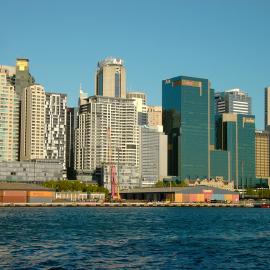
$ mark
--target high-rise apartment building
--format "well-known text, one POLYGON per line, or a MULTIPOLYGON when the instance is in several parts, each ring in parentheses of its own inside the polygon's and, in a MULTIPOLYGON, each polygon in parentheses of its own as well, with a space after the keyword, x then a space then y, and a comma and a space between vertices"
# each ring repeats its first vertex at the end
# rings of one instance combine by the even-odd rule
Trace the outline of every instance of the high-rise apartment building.
POLYGON ((265 90, 264 100, 265 106, 264 104, 265 118, 264 116, 265 124, 265 129, 268 129, 269 131, 270 125, 270 87, 266 87, 265 90))
POLYGON ((18 58, 16 62, 16 70, 15 85, 15 89, 17 93, 21 96, 25 88, 33 84, 34 84, 35 80, 34 79, 29 72, 29 60, 24 58, 18 58))
POLYGON ((76 179, 76 174, 74 161, 75 159, 75 130, 77 129, 78 125, 78 111, 79 111, 77 107, 72 107, 74 108, 67 108, 67 115, 66 136, 66 160, 67 178, 72 180, 76 179))
POLYGON ((56 159, 63 164, 63 168, 65 171, 66 151, 66 135, 67 113, 67 95, 59 93, 46 93, 45 108, 46 121, 45 122, 45 159, 56 159))
POLYGON ((256 177, 259 178, 269 178, 269 133, 264 131, 258 130, 257 129, 255 135, 256 162, 256 177))
POLYGON ((19 97, 15 91, 13 82, 15 73, 15 68, 6 66, 0 66, 0 161, 14 161, 18 160, 19 156, 19 116, 20 118, 19 109, 19 97))
POLYGON ((167 150, 168 140, 167 135, 157 129, 159 128, 144 127, 140 127, 140 157, 141 179, 141 186, 145 187, 152 186, 159 181, 162 181, 167 175, 167 150))
POLYGON ((147 106, 148 124, 148 125, 153 127, 158 126, 162 126, 162 107, 160 106, 147 106))
POLYGON ((45 155, 44 147, 45 133, 45 94, 43 86, 36 84, 24 88, 21 94, 21 121, 20 144, 20 160, 44 159, 45 155))
POLYGON ((110 97, 119 97, 126 98, 126 72, 123 60, 114 58, 106 58, 105 60, 98 62, 98 65, 95 80, 95 95, 110 97))
POLYGON ((248 114, 252 114, 251 101, 251 97, 249 97, 247 93, 240 90, 240 89, 236 88, 236 89, 227 90, 223 92, 219 92, 215 93, 215 109, 216 113, 227 113, 248 114))
POLYGON ((140 152, 139 145, 139 127, 137 123, 137 112, 133 100, 128 99, 107 97, 98 96, 94 96, 81 101, 81 105, 79 110, 78 127, 76 130, 76 143, 75 166, 77 173, 77 178, 82 180, 84 175, 88 175, 87 181, 91 180, 91 175, 95 175, 96 171, 103 169, 102 180, 104 186, 110 189, 110 173, 108 168, 112 163, 117 167, 118 177, 118 181, 120 189, 134 187, 139 185, 139 156, 140 152))
POLYGON ((140 92, 131 92, 127 93, 127 99, 133 99, 134 101, 135 106, 137 110, 138 116, 138 125, 146 125, 148 124, 147 115, 146 95, 144 93, 140 92))

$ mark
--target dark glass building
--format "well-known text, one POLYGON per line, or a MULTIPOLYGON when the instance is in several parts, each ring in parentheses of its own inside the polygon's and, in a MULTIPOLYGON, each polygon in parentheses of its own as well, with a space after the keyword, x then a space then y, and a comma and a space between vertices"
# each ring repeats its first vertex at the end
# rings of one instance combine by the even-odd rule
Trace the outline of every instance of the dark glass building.
POLYGON ((228 151, 229 155, 229 165, 230 177, 232 181, 234 181, 236 188, 241 188, 254 187, 257 183, 256 179, 255 166, 255 116, 251 115, 246 115, 229 113, 225 113, 217 118, 217 146, 222 149, 228 151))
POLYGON ((216 119, 217 129, 215 128, 214 95, 214 91, 211 87, 209 80, 205 79, 182 76, 169 79, 163 81, 162 90, 163 124, 165 133, 168 135, 168 175, 177 176, 182 180, 189 179, 201 179, 222 178, 227 181, 234 181, 235 185, 240 186, 251 186, 255 185, 255 123, 254 116, 230 114, 238 121, 234 122, 226 122, 226 116, 223 121, 222 114, 216 119), (235 145, 237 136, 237 145, 235 145))

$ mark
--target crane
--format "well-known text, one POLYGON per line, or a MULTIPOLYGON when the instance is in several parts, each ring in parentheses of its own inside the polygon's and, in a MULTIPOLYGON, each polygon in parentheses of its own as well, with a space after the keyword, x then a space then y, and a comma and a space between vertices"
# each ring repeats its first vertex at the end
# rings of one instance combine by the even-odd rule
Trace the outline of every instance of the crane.
POLYGON ((110 178, 111 182, 111 198, 114 200, 118 200, 120 199, 118 182, 117 179, 117 175, 116 168, 112 160, 112 155, 111 136, 111 129, 109 126, 107 131, 108 139, 108 165, 109 163, 108 170, 108 174, 110 178))

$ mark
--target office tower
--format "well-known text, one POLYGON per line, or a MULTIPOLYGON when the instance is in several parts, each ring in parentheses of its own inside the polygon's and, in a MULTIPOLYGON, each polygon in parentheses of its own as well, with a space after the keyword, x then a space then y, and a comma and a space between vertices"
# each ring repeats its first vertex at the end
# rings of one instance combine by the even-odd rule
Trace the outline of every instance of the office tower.
POLYGON ((215 94, 215 109, 216 113, 229 113, 248 114, 252 114, 251 103, 251 97, 249 97, 247 93, 244 92, 237 88, 233 89, 222 92, 219 92, 215 94))
POLYGON ((163 122, 165 133, 168 134, 168 159, 169 175, 179 176, 180 179, 190 179, 219 178, 229 182, 233 182, 236 188, 252 187, 256 185, 255 170, 255 117, 252 115, 247 115, 232 113, 225 113, 219 114, 216 118, 216 126, 215 128, 214 105, 214 90, 210 88, 210 83, 207 79, 203 79, 182 76, 169 79, 163 81, 163 99, 162 101, 164 113, 163 122))
POLYGON ((157 129, 159 128, 149 127, 140 127, 140 153, 141 151, 140 157, 141 179, 141 184, 143 187, 152 186, 157 182, 163 180, 167 175, 167 150, 168 140, 167 135, 157 129))
POLYGON ((133 99, 134 101, 135 106, 137 110, 138 116, 138 125, 146 125, 148 124, 147 117, 147 109, 146 100, 146 96, 144 93, 140 92, 131 92, 127 93, 127 99, 133 99))
POLYGON ((148 125, 151 126, 155 127, 156 126, 162 126, 162 107, 160 106, 147 106, 148 121, 148 125))
POLYGON ((44 143, 45 135, 44 137, 45 127, 45 94, 43 86, 36 84, 27 87, 22 91, 21 96, 21 121, 20 144, 20 160, 44 159, 45 155, 44 147, 44 143))
POLYGON ((252 115, 246 115, 231 113, 222 113, 217 120, 217 146, 229 153, 229 162, 228 162, 231 180, 234 181, 236 188, 241 188, 252 187, 256 186, 255 167, 255 117, 252 115))
POLYGON ((35 80, 34 79, 29 72, 29 60, 27 59, 22 58, 18 58, 16 62, 16 69, 15 88, 16 92, 21 96, 25 88, 33 84, 34 84, 35 80))
POLYGON ((269 178, 269 133, 264 131, 258 130, 257 129, 255 133, 255 137, 256 163, 256 177, 259 178, 269 178))
POLYGON ((127 99, 97 96, 85 98, 79 110, 78 127, 75 132, 76 142, 75 166, 77 173, 77 179, 85 180, 89 181, 94 176, 101 170, 103 174, 101 180, 105 187, 110 188, 110 173, 108 168, 112 163, 117 168, 119 185, 121 189, 139 186, 139 127, 137 123, 137 112, 133 100, 127 99))
POLYGON ((265 90, 264 100, 265 104, 265 109, 264 107, 265 115, 265 130, 268 129, 269 131, 270 123, 270 87, 266 87, 265 90))
POLYGON ((75 157, 75 130, 78 126, 78 108, 74 107, 75 108, 67 108, 67 115, 66 136, 66 160, 67 178, 72 180, 76 179, 76 174, 74 160, 75 160, 74 155, 75 157))
POLYGON ((95 95, 110 97, 119 97, 126 98, 126 72, 123 60, 114 58, 106 58, 105 60, 98 62, 98 65, 96 73, 95 82, 95 95))
POLYGON ((164 80, 162 88, 162 107, 164 111, 163 124, 165 132, 168 136, 168 169, 169 175, 178 176, 182 179, 210 178, 210 150, 214 148, 214 132, 213 113, 211 113, 213 109, 213 102, 210 101, 213 99, 214 92, 210 87, 210 83, 207 79, 203 79, 181 76, 170 79, 164 80))
POLYGON ((15 91, 13 82, 15 73, 15 68, 6 66, 0 66, 0 161, 14 161, 18 160, 19 156, 19 116, 20 118, 19 109, 19 97, 15 91))
POLYGON ((67 114, 66 116, 67 110, 67 95, 59 93, 46 93, 45 108, 46 121, 45 122, 45 159, 56 159, 63 164, 63 168, 65 171, 66 151, 66 134, 67 114))

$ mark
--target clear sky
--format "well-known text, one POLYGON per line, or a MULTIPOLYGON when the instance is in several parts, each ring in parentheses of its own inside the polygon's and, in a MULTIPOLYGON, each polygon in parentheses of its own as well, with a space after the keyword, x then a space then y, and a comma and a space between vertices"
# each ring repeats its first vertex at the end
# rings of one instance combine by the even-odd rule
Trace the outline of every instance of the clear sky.
POLYGON ((108 56, 121 57, 125 62, 127 73, 127 89, 146 91, 149 105, 161 104, 161 79, 182 75, 201 77, 210 79, 215 90, 224 90, 238 87, 249 93, 253 100, 253 111, 256 116, 256 128, 263 128, 264 118, 264 87, 270 84, 270 0, 264 0, 162 0, 104 0, 100 1, 82 0, 23 0, 0 0, 0 16, 1 20, 0 35, 0 64, 15 65, 16 57, 25 57, 30 59, 30 69, 37 82, 43 84, 46 90, 68 93, 69 105, 76 106, 80 82, 91 96, 94 92, 94 74, 97 62, 108 56))

